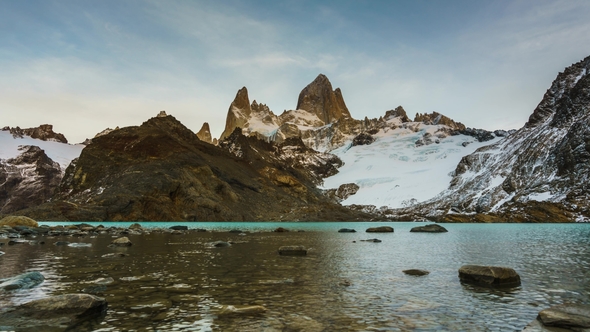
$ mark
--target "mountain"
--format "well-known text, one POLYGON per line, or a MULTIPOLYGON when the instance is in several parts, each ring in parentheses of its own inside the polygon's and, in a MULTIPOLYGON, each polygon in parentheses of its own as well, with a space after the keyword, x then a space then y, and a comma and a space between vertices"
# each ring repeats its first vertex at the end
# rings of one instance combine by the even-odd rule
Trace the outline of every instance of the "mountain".
POLYGON ((210 130, 209 124, 206 122, 205 122, 200 130, 196 134, 199 139, 207 143, 216 144, 216 140, 215 143, 214 143, 212 137, 210 130))
MULTIPOLYGON (((18 212, 41 220, 68 220, 133 221, 137 220, 170 221, 198 221, 315 220, 367 220, 375 216, 365 213, 351 211, 333 202, 322 194, 305 171, 306 167, 315 167, 313 162, 319 162, 316 151, 307 152, 295 142, 279 147, 253 137, 245 137, 237 129, 222 142, 227 146, 221 148, 202 141, 191 131, 171 116, 157 116, 139 126, 122 128, 95 138, 84 149, 78 159, 73 161, 66 171, 58 192, 52 201, 23 211, 18 212), (287 152, 295 149, 311 155, 309 163, 303 162, 300 170, 291 166, 292 159, 287 152)), ((329 174, 331 165, 323 165, 329 174)))
POLYGON ((53 132, 52 126, 46 124, 36 128, 25 129, 5 127, 0 131, 0 214, 12 212, 41 204, 52 198, 57 191, 58 187, 66 168, 72 159, 77 157, 84 146, 67 144, 67 139, 61 134, 53 132))
POLYGON ((479 149, 463 158, 455 169, 448 189, 430 201, 410 209, 399 211, 388 211, 402 218, 426 218, 447 221, 588 221, 590 216, 589 206, 590 190, 588 183, 590 173, 590 56, 564 70, 553 82, 523 128, 493 144, 479 149))

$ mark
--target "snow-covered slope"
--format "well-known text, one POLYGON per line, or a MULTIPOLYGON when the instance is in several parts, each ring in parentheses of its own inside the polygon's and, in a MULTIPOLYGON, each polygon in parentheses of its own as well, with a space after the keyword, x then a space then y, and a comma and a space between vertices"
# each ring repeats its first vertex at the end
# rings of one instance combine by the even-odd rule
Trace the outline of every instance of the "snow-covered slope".
POLYGON ((448 188, 452 173, 463 156, 472 153, 478 148, 496 142, 499 138, 483 143, 479 142, 472 136, 460 135, 448 136, 440 134, 449 128, 443 125, 428 125, 421 123, 410 122, 395 129, 383 129, 372 136, 376 139, 372 144, 354 146, 350 143, 330 152, 336 155, 344 162, 344 166, 339 169, 339 173, 324 180, 324 189, 338 188, 341 184, 354 183, 359 186, 358 192, 341 203, 347 205, 353 204, 383 206, 391 208, 407 207, 431 198, 448 188), (424 135, 436 137, 439 133, 438 143, 417 146, 416 142, 423 139, 424 135))
POLYGON ((19 151, 19 146, 37 146, 44 150, 47 156, 60 164, 62 171, 69 165, 71 161, 79 156, 84 146, 80 144, 73 145, 52 141, 44 141, 39 139, 35 139, 27 136, 19 137, 15 137, 8 131, 0 130, 0 159, 6 160, 17 157, 22 151, 19 151))

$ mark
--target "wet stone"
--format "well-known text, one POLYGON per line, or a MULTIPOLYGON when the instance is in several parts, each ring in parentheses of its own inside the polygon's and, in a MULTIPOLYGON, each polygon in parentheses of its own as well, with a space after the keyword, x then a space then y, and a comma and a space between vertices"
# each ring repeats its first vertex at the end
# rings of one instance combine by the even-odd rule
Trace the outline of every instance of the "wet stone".
POLYGON ((371 239, 361 240, 359 241, 365 242, 380 243, 382 242, 382 240, 375 238, 371 239))
POLYGON ((562 304, 540 311, 537 318, 544 326, 573 329, 571 330, 580 329, 586 329, 590 330, 590 304, 562 304))
POLYGON ((342 228, 341 230, 340 228, 338 232, 341 233, 354 233, 357 231, 354 229, 342 228))
POLYGON ((268 310, 264 306, 258 305, 224 305, 219 309, 218 316, 239 315, 259 315, 264 313, 268 310))
POLYGON ((111 242, 111 246, 121 246, 123 247, 132 245, 132 242, 126 237, 121 237, 116 239, 111 242))
POLYGON ((512 287, 519 286, 521 283, 520 276, 516 273, 514 269, 506 267, 469 265, 464 265, 459 270, 459 278, 461 282, 489 287, 512 287))
POLYGON ((406 270, 403 270, 402 272, 408 275, 417 276, 424 276, 429 274, 430 272, 425 270, 415 269, 410 269, 406 270))
POLYGON ((172 226, 168 229, 179 231, 181 231, 188 230, 188 226, 185 226, 178 225, 174 226, 172 226))
POLYGON ((449 232, 445 228, 437 224, 432 224, 428 225, 415 227, 410 230, 410 232, 419 232, 434 233, 438 233, 449 232))
POLYGON ((27 289, 33 288, 41 283, 45 280, 44 276, 40 272, 35 271, 29 272, 6 279, 0 280, 0 290, 4 290, 27 289))

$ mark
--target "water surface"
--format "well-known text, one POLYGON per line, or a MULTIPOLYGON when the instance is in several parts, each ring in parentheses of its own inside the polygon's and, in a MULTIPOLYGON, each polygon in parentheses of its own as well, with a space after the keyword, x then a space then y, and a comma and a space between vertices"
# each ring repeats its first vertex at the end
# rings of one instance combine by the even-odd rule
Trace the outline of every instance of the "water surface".
MULTIPOLYGON (((0 256, 0 279, 29 271, 40 271, 47 279, 37 289, 0 294, 0 306, 22 302, 52 294, 85 292, 105 297, 109 303, 108 316, 88 329, 100 331, 141 330, 248 331, 422 331, 449 330, 480 331, 521 331, 543 308, 562 303, 590 303, 590 224, 443 224, 450 232, 438 234, 410 233, 409 229, 421 223, 186 223, 192 228, 204 228, 215 232, 176 235, 153 232, 148 235, 128 235, 134 245, 127 248, 107 247, 114 237, 107 235, 72 237, 38 237, 46 243, 42 245, 3 245, 0 249, 7 254, 0 256), (522 286, 506 290, 489 290, 460 284, 456 271, 464 264, 511 266, 521 275, 522 286), (246 317, 217 315, 220 305, 263 305, 269 310, 263 315, 246 317), (307 257, 286 257, 277 255, 280 245, 303 244, 310 249, 307 257), (385 224, 395 227, 395 233, 377 234, 363 232, 367 227, 385 224), (410 268, 426 269, 432 273, 422 277, 407 276, 401 271, 410 268), (86 247, 54 246, 54 241, 89 243, 86 247), (233 241, 230 247, 214 248, 211 241, 233 241), (270 231, 279 226, 304 232, 275 233, 270 231), (355 228, 358 233, 337 233, 338 228, 355 228), (101 285, 97 279, 113 277, 113 283, 101 285), (232 228, 247 231, 244 235, 227 232, 232 228), (359 241, 377 237, 382 243, 372 243, 359 241), (124 257, 102 256, 120 252, 124 257)), ((168 227, 174 223, 141 223, 145 227, 168 227)))

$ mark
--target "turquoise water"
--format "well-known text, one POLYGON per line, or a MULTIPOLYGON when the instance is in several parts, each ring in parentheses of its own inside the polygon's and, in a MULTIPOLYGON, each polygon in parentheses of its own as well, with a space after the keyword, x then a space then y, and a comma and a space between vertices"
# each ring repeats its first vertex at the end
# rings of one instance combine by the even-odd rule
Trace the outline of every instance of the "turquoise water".
MULTIPOLYGON (((133 330, 226 331, 519 331, 537 316, 540 310, 560 303, 590 303, 590 224, 442 224, 450 232, 437 234, 409 233, 410 229, 423 223, 175 223, 140 223, 145 227, 167 227, 179 225, 218 231, 177 235, 153 232, 142 235, 128 235, 134 245, 128 248, 108 248, 112 235, 101 235, 78 238, 42 238, 47 244, 2 246, 5 255, 0 256, 0 278, 35 270, 46 274, 46 280, 36 291, 14 292, 4 299, 16 303, 51 294, 92 291, 92 280, 110 277, 115 281, 96 293, 109 301, 109 313, 95 328, 104 331, 133 330), (514 268, 521 276, 522 286, 505 290, 491 290, 460 284, 457 270, 464 264, 498 265, 514 268), (222 317, 217 310, 221 305, 264 305, 268 310, 264 315, 222 317), (299 244, 311 249, 306 257, 284 257, 277 254, 278 246, 299 244), (387 224, 395 228, 395 233, 364 233, 365 228, 387 224), (430 275, 422 277, 407 276, 401 271, 410 268, 430 270, 430 275), (87 243, 90 247, 65 247, 51 245, 57 240, 87 243), (218 240, 234 242, 229 248, 213 248, 210 243, 218 240), (281 227, 305 232, 274 233, 269 231, 281 227), (339 228, 354 228, 358 233, 336 233, 339 228), (127 255, 116 259, 102 257, 113 252, 127 255), (233 229, 248 231, 243 235, 226 232, 233 229), (381 243, 361 242, 371 238, 379 238, 381 243)), ((127 226, 133 223, 108 223, 103 226, 127 226)))

